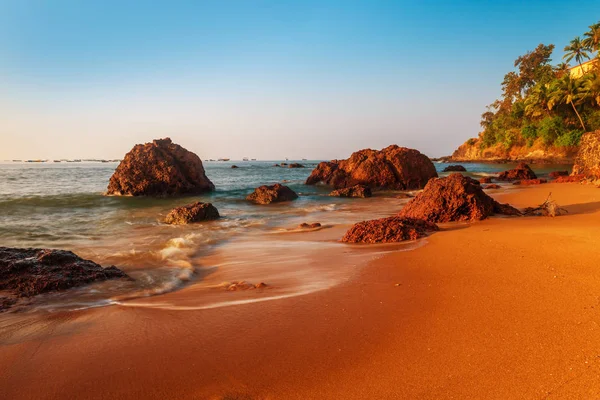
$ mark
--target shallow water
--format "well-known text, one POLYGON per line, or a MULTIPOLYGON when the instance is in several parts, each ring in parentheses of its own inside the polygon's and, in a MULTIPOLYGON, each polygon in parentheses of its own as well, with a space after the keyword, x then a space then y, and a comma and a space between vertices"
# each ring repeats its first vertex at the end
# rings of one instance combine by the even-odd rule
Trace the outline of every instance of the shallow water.
MULTIPOLYGON (((279 161, 237 161, 233 162, 204 162, 206 173, 216 186, 216 191, 205 195, 173 199, 164 199, 102 196, 117 163, 0 163, 0 245, 14 247, 38 247, 67 249, 106 266, 115 264, 134 278, 134 282, 116 281, 100 283, 62 293, 51 294, 32 299, 27 310, 74 309, 114 304, 175 309, 198 309, 272 299, 312 292, 333 286, 351 277, 359 266, 387 251, 410 248, 414 245, 363 247, 338 243, 347 225, 359 221, 395 214, 407 200, 394 198, 394 192, 383 192, 370 199, 344 199, 328 197, 329 187, 303 185, 317 161, 301 161, 307 168, 293 169, 274 167, 279 161), (171 209, 195 201, 212 202, 223 216, 220 220, 187 226, 170 226, 161 222, 171 209), (299 194, 299 199, 291 203, 260 206, 250 204, 243 199, 258 185, 283 182, 299 194), (242 292, 226 292, 222 283, 243 280, 253 283, 266 282, 269 288, 242 292), (325 226, 316 232, 298 232, 297 225, 303 222, 319 222, 325 226)), ((502 171, 514 165, 484 164, 465 164, 469 175, 479 177, 502 171)), ((543 165, 535 171, 542 174, 565 167, 543 165)), ((437 163, 436 168, 440 171, 449 164, 437 163)))

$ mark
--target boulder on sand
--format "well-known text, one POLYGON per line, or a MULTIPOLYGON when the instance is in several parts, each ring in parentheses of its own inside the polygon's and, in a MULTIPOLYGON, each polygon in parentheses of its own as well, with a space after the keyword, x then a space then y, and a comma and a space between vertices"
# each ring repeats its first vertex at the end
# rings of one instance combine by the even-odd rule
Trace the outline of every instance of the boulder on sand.
POLYGON ((206 176, 201 160, 197 155, 172 142, 169 138, 154 141, 150 143, 136 145, 123 159, 111 177, 106 194, 111 195, 156 196, 191 195, 214 190, 214 185, 206 176))
POLYGON ((520 162, 515 169, 508 170, 500 173, 496 178, 497 179, 503 181, 524 180, 537 179, 536 175, 530 167, 526 163, 520 162))
POLYGON ((197 202, 184 206, 178 207, 169 212, 169 213, 165 219, 165 223, 179 225, 193 223, 208 220, 214 220, 220 218, 220 216, 217 209, 210 203, 197 202))
POLYGON ((562 176, 568 176, 569 174, 569 172, 567 171, 554 171, 550 173, 549 176, 551 179, 555 179, 562 176))
POLYGON ((312 185, 322 182, 333 186, 337 189, 351 187, 358 184, 375 188, 399 190, 421 189, 430 179, 438 176, 434 166, 430 159, 416 150, 392 145, 379 151, 367 149, 353 153, 347 160, 335 160, 327 162, 322 162, 315 168, 307 179, 305 184, 312 185))
POLYGON ((575 161, 571 175, 583 175, 587 178, 594 180, 600 179, 600 130, 595 130, 597 131, 585 133, 581 138, 580 145, 575 161))
POLYGON ((467 171, 465 167, 461 165, 451 165, 444 168, 443 172, 465 172, 467 171))
POLYGON ((405 218, 395 216, 373 220, 364 221, 354 224, 346 233, 342 239, 343 242, 352 243, 384 243, 399 242, 409 240, 414 240, 426 236, 428 232, 440 230, 436 224, 419 219, 405 218))
POLYGON ((91 261, 83 259, 69 251, 49 249, 23 248, 16 248, 0 247, 0 291, 6 292, 9 297, 3 297, 0 306, 8 307, 21 297, 29 297, 48 292, 59 291, 99 281, 118 278, 129 278, 125 273, 113 266, 105 268, 91 261))
POLYGON ((291 201, 297 199, 298 195, 294 191, 288 187, 278 183, 270 186, 264 185, 259 187, 254 190, 254 192, 247 196, 246 200, 259 204, 269 204, 275 202, 280 202, 291 201))
POLYGON ((422 219, 432 222, 469 221, 482 220, 493 214, 520 215, 519 211, 509 205, 501 204, 483 192, 481 185, 475 179, 455 173, 443 178, 433 179, 425 186, 424 190, 406 204, 404 208, 399 212, 398 216, 417 219, 422 219))
POLYGON ((361 198, 372 197, 371 189, 367 186, 363 185, 354 185, 356 186, 334 190, 328 196, 337 197, 361 198))

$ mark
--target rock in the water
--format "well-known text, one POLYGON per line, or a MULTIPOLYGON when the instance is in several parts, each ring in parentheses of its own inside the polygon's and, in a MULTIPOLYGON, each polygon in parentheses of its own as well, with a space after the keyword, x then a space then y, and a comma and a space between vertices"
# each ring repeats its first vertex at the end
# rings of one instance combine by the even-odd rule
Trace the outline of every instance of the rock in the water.
POLYGON ((554 182, 555 183, 579 183, 585 180, 586 176, 582 174, 577 175, 563 176, 557 178, 554 182))
POLYGON ((490 177, 483 177, 479 179, 479 183, 492 183, 492 178, 490 177))
POLYGON ((481 185, 475 179, 455 173, 444 178, 432 179, 418 195, 407 203, 405 207, 400 211, 399 216, 417 219, 422 219, 432 222, 469 221, 482 220, 495 213, 513 215, 520 215, 519 211, 508 205, 502 205, 483 192, 481 185))
POLYGON ((197 202, 188 205, 176 208, 169 212, 165 220, 165 223, 179 225, 193 223, 208 220, 214 220, 219 218, 220 216, 217 209, 210 203, 197 202))
POLYGON ((91 261, 83 259, 69 251, 49 249, 23 248, 14 248, 0 247, 0 290, 10 293, 10 297, 5 297, 1 304, 10 306, 16 298, 34 296, 45 292, 58 291, 99 281, 118 278, 129 278, 125 273, 113 266, 105 268, 91 261))
POLYGON ((288 168, 304 168, 304 165, 297 163, 290 163, 288 166, 288 168))
POLYGON ((568 176, 569 174, 569 172, 567 171, 554 171, 549 174, 549 176, 550 178, 555 179, 562 176, 568 176))
POLYGON ((534 179, 526 179, 514 182, 513 185, 537 185, 547 183, 547 180, 542 178, 538 178, 534 179))
POLYGON ((233 169, 237 169, 240 168, 236 165, 232 165, 231 168, 233 169))
POLYGON ((483 188, 484 190, 489 189, 501 189, 501 186, 497 184, 488 184, 490 185, 483 186, 483 188))
POLYGON ((250 290, 254 289, 258 289, 268 287, 266 286, 268 285, 263 282, 257 283, 259 284, 254 284, 244 281, 240 281, 236 282, 231 282, 225 285, 226 289, 226 290, 231 291, 250 290))
POLYGON ((451 165, 444 168, 443 172, 465 172, 467 171, 465 167, 461 165, 451 165))
POLYGON ((520 162, 515 169, 508 170, 503 172, 498 175, 496 179, 503 181, 524 180, 537 179, 536 175, 530 167, 526 163, 520 162))
POLYGON ((380 151, 367 149, 353 153, 350 158, 343 160, 335 160, 328 162, 321 162, 313 171, 305 183, 310 185, 322 182, 333 186, 337 189, 351 187, 358 184, 368 186, 372 188, 380 188, 402 190, 420 189, 432 178, 438 176, 434 166, 428 157, 416 150, 392 145, 380 151))
POLYGON ((348 230, 342 239, 343 242, 354 243, 386 243, 413 240, 426 236, 428 232, 440 230, 434 223, 419 219, 405 218, 394 216, 390 217, 356 223, 353 227, 348 230))
POLYGON ((201 160, 197 155, 172 142, 168 137, 142 145, 138 144, 125 156, 110 179, 107 191, 107 195, 158 196, 191 195, 214 190, 214 185, 206 176, 201 160))
POLYGON ((264 185, 259 187, 254 190, 246 199, 255 203, 260 204, 269 204, 275 202, 280 202, 291 201, 297 199, 298 195, 294 191, 288 187, 278 183, 270 186, 264 185))
POLYGON ((314 229, 318 228, 322 226, 321 224, 317 222, 318 223, 310 223, 312 224, 307 223, 303 223, 299 225, 299 228, 304 229, 314 229))
POLYGON ((367 186, 363 185, 354 185, 356 186, 334 190, 328 196, 339 197, 363 198, 371 197, 372 195, 371 189, 367 186))
POLYGON ((575 163, 573 167, 572 175, 583 175, 587 178, 594 180, 600 179, 600 130, 597 131, 585 133, 581 138, 579 150, 575 159, 575 163))

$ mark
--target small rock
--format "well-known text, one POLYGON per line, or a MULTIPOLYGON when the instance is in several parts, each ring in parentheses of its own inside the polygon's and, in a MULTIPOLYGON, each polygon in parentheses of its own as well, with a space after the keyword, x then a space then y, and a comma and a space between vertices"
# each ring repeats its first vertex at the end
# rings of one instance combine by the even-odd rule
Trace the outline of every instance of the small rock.
POLYGON ((351 187, 335 190, 330 193, 329 196, 336 197, 359 198, 365 198, 373 196, 371 190, 368 186, 362 185, 356 185, 351 187))
POLYGON ((447 166, 443 171, 444 172, 465 172, 467 171, 465 167, 461 165, 449 165, 451 166, 447 166))
POLYGON ((235 169, 240 168, 236 165, 232 165, 231 168, 233 169, 235 169))
POLYGON ((496 184, 488 184, 490 185, 483 186, 484 191, 486 189, 501 189, 501 186, 496 184))
POLYGON ((566 176, 570 175, 568 171, 554 171, 549 174, 549 176, 550 178, 555 179, 559 177, 566 176))
POLYGON ((530 180, 538 178, 531 168, 525 163, 521 162, 517 166, 516 168, 503 172, 498 175, 496 179, 502 181, 525 180, 530 180))
POLYGON ((208 220, 214 220, 220 218, 218 210, 210 203, 195 202, 195 203, 173 209, 169 213, 165 219, 165 223, 179 225, 193 223, 208 220))
POLYGON ((294 191, 288 187, 278 183, 270 186, 264 185, 256 188, 254 192, 249 195, 246 199, 257 204, 268 204, 276 202, 280 202, 291 201, 297 199, 298 195, 294 191))
POLYGON ((518 181, 516 181, 512 184, 517 185, 537 185, 547 183, 547 180, 542 178, 538 178, 534 179, 526 179, 518 181))
POLYGON ((479 179, 479 183, 485 184, 486 183, 492 183, 492 178, 490 177, 483 177, 479 179))
POLYGON ((309 224, 307 223, 303 223, 299 225, 299 228, 306 229, 312 229, 316 228, 321 227, 321 224, 317 222, 318 223, 313 223, 309 224))

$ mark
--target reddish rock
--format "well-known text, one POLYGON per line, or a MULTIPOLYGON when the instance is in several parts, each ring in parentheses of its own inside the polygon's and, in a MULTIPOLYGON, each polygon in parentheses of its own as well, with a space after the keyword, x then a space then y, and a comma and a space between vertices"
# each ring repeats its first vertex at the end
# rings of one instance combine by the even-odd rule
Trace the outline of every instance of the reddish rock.
POLYGON ((537 178, 535 179, 531 179, 516 181, 512 184, 515 185, 537 185, 547 183, 547 180, 542 178, 537 178))
POLYGON ((465 167, 461 165, 451 165, 444 168, 443 172, 465 172, 467 171, 465 167))
POLYGON ((297 163, 290 163, 288 166, 288 168, 304 168, 304 165, 297 163))
POLYGON ((485 190, 488 189, 501 189, 501 186, 497 184, 491 184, 481 187, 485 190))
POLYGON ((107 191, 107 195, 158 196, 184 195, 197 194, 214 190, 214 185, 206 176, 201 160, 197 155, 172 142, 168 137, 142 145, 138 144, 125 156, 110 179, 107 191))
POLYGON ((288 187, 278 183, 270 186, 264 185, 259 187, 255 189, 253 193, 249 195, 246 199, 255 203, 260 204, 269 204, 275 202, 280 202, 291 201, 297 199, 298 195, 294 191, 288 187))
POLYGON ((399 193, 394 196, 394 197, 398 199, 407 199, 415 197, 412 194, 408 193, 399 193))
POLYGON ((569 172, 567 171, 554 171, 549 174, 549 176, 550 178, 555 179, 562 176, 568 176, 569 174, 569 172))
POLYGON ((390 217, 356 223, 353 227, 348 230, 342 239, 343 242, 354 243, 382 243, 399 242, 409 240, 414 240, 426 236, 428 232, 440 230, 434 223, 418 219, 404 218, 396 216, 390 217))
POLYGON ((177 224, 177 225, 193 223, 208 220, 214 220, 219 218, 220 216, 217 209, 210 203, 197 202, 188 205, 176 208, 169 212, 165 220, 165 223, 170 224, 177 224))
POLYGON ((48 292, 65 290, 70 288, 87 284, 97 281, 120 278, 128 278, 125 273, 113 266, 105 268, 91 261, 83 259, 69 251, 49 249, 23 248, 14 248, 0 247, 0 291, 5 291, 8 296, 2 299, 0 309, 10 306, 20 297, 29 297, 48 292))
POLYGON ((299 228, 306 229, 313 229, 318 228, 322 226, 321 224, 317 222, 318 223, 313 223, 309 224, 307 223, 303 223, 299 225, 299 228))
POLYGON ((399 216, 417 219, 422 219, 432 222, 467 221, 482 220, 495 213, 513 215, 521 215, 518 210, 508 205, 502 205, 483 192, 481 185, 475 179, 455 173, 444 178, 432 179, 418 195, 407 203, 405 207, 400 211, 399 216))
POLYGON ((503 172, 498 175, 496 179, 502 181, 523 180, 527 180, 536 179, 537 177, 536 175, 526 163, 520 162, 515 169, 508 170, 503 172))
POLYGON ((586 175, 580 174, 578 175, 562 176, 557 178, 553 183, 579 183, 586 179, 586 175))
POLYGON ((479 183, 483 183, 481 184, 488 183, 492 183, 492 178, 490 177, 483 177, 479 179, 479 183))
POLYGON ((236 282, 232 282, 226 285, 226 290, 231 291, 249 290, 268 287, 267 286, 264 282, 261 282, 257 284, 252 284, 248 282, 244 281, 240 281, 236 282))
POLYGON ((367 186, 363 185, 356 185, 351 187, 340 189, 335 190, 330 193, 329 196, 338 197, 363 198, 372 197, 371 189, 367 186))
POLYGON ((367 149, 353 153, 350 158, 343 160, 335 160, 328 162, 321 162, 312 172, 305 183, 311 185, 322 182, 333 186, 337 189, 351 187, 358 184, 368 186, 372 188, 380 188, 402 190, 420 189, 432 178, 438 176, 434 166, 430 159, 416 150, 392 145, 380 151, 367 149))
POLYGON ((597 131, 585 133, 581 138, 580 144, 571 175, 577 176, 578 175, 583 175, 587 178, 591 178, 595 180, 600 178, 600 130, 597 131))
POLYGON ((236 165, 232 165, 231 168, 233 169, 237 169, 240 168, 236 165))

